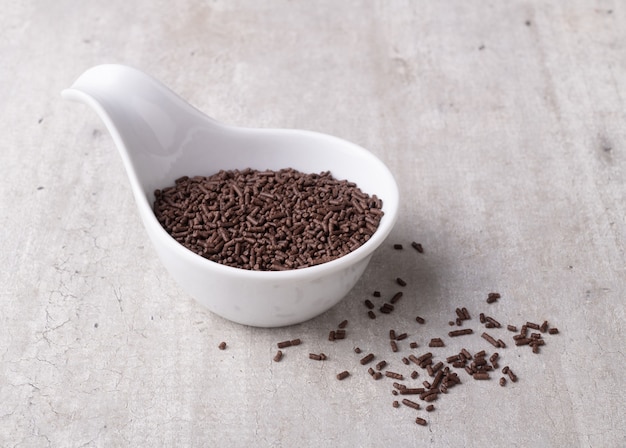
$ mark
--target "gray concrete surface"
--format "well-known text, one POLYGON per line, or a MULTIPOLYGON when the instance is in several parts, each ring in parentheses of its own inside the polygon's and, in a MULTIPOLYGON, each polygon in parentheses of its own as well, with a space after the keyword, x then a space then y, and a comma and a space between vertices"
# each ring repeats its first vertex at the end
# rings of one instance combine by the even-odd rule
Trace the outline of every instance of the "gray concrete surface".
MULTIPOLYGON (((626 291, 625 221, 626 119, 626 10, 622 2, 573 0, 568 2, 394 1, 60 1, 4 2, 0 19, 0 262, 0 447, 224 446, 329 447, 412 446, 625 447, 624 298, 626 291), (125 63, 151 73, 216 120, 244 126, 304 128, 334 134, 362 145, 384 160, 397 177, 404 200, 400 218, 386 246, 377 251, 364 278, 342 303, 318 318, 297 326, 271 330, 242 327, 210 314, 185 295, 164 271, 143 231, 118 153, 98 117, 85 106, 62 101, 59 93, 88 67, 105 62, 125 63), (408 375, 415 367, 402 364, 401 357, 431 351, 440 361, 462 349, 495 351, 483 338, 480 311, 506 324, 547 321, 561 332, 548 336, 539 354, 515 345, 507 329, 486 330, 508 342, 499 364, 511 366, 520 381, 498 386, 499 370, 487 381, 475 381, 460 369, 461 384, 436 401, 434 413, 393 406, 392 379, 373 380, 352 349, 357 346, 389 362, 388 369, 408 375), (398 275, 409 283, 394 312, 371 321, 362 302, 378 288, 386 299, 396 292, 398 275), (473 335, 454 339, 447 336, 457 306, 470 310, 473 335), (288 349, 281 363, 272 362, 278 341, 298 337, 304 344, 288 349), (344 318, 349 320, 346 340, 330 343, 326 337, 344 318), (389 349, 388 330, 410 334, 395 354, 389 349), (428 349, 431 337, 443 337, 447 347, 428 349), (484 298, 493 290, 503 295, 497 303, 487 305, 484 298), (309 361, 309 352, 326 352, 326 362, 309 361), (424 244, 423 255, 409 249, 411 240, 424 244), (342 382, 334 376, 343 369, 352 374, 342 382), (428 419, 426 428, 414 423, 417 415, 428 419), (406 245, 402 252, 391 249, 394 242, 406 245), (416 314, 427 319, 423 326, 413 321, 416 314)), ((419 384, 430 377, 418 367, 420 377, 404 383, 419 384)))

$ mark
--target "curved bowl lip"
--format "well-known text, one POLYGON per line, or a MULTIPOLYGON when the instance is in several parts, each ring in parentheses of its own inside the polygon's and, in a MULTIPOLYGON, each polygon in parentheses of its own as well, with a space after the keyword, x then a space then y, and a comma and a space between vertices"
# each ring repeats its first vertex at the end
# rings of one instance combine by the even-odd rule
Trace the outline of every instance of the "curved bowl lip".
POLYGON ((378 165, 378 174, 384 174, 390 194, 383 198, 383 208, 384 214, 378 227, 370 239, 354 250, 340 257, 327 262, 312 266, 301 268, 271 271, 267 270, 252 270, 230 266, 205 258, 182 245, 171 236, 159 223, 144 193, 143 198, 150 211, 148 217, 157 238, 165 245, 180 255, 184 260, 198 265, 198 267, 210 270, 217 274, 244 279, 265 280, 269 281, 296 280, 310 277, 321 276, 327 273, 343 270, 372 254, 385 240, 392 230, 397 220, 399 208, 399 190, 394 177, 386 165, 372 153, 359 145, 332 135, 314 131, 298 129, 278 128, 248 128, 219 123, 223 127, 235 131, 273 133, 295 133, 303 135, 312 135, 335 140, 347 146, 351 150, 359 153, 360 157, 366 157, 378 165))
MULTIPOLYGON (((123 147, 125 151, 119 151, 124 163, 139 211, 147 231, 154 237, 153 244, 160 244, 168 248, 185 261, 215 274, 227 276, 232 278, 272 282, 317 277, 346 269, 373 253, 384 241, 390 233, 397 220, 399 208, 399 191, 397 183, 389 168, 374 154, 361 146, 339 137, 324 133, 310 130, 282 128, 253 128, 236 126, 219 122, 187 103, 198 117, 211 122, 213 126, 217 126, 237 132, 288 133, 296 133, 304 136, 309 135, 335 140, 361 156, 370 159, 377 167, 377 172, 385 178, 390 194, 382 199, 384 215, 377 229, 369 240, 353 251, 333 260, 315 266, 279 271, 259 271, 233 267, 207 259, 187 248, 175 240, 159 223, 148 200, 148 193, 142 188, 128 155, 128 149, 124 140, 116 129, 107 111, 90 95, 72 86, 61 92, 65 98, 86 103, 94 109, 105 123, 116 145, 123 147)), ((169 89, 161 84, 160 88, 169 89)), ((125 69, 130 67, 118 66, 125 69)))

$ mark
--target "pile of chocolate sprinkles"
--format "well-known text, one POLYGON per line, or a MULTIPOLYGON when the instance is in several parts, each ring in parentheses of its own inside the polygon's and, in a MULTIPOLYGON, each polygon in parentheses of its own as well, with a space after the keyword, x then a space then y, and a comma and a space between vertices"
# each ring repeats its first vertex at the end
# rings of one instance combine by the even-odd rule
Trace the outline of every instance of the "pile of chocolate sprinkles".
POLYGON ((170 235, 188 249, 212 261, 241 269, 268 271, 296 269, 320 264, 341 257, 363 245, 375 232, 383 215, 382 202, 376 195, 370 196, 361 191, 354 182, 334 179, 330 172, 308 174, 289 168, 276 171, 271 170, 261 171, 252 169, 221 171, 209 177, 181 177, 175 181, 175 185, 155 191, 154 212, 159 222, 170 235))
MULTIPOLYGON (((441 394, 447 394, 450 388, 462 383, 461 377, 451 369, 463 369, 474 380, 483 381, 490 380, 499 369, 500 352, 493 352, 490 357, 485 349, 472 354, 465 347, 461 351, 445 358, 446 365, 441 361, 437 361, 434 353, 429 351, 418 355, 412 353, 401 358, 401 362, 406 365, 413 364, 423 369, 430 379, 424 380, 417 388, 398 381, 408 381, 407 377, 401 373, 387 370, 384 374, 373 375, 373 369, 369 369, 370 375, 376 380, 386 377, 394 379, 391 391, 393 395, 417 395, 421 401, 429 403, 438 399, 441 394)), ((541 346, 545 345, 544 333, 555 335, 559 333, 558 328, 549 326, 548 321, 544 321, 541 325, 531 322, 526 322, 518 333, 515 325, 506 325, 508 330, 517 333, 513 337, 516 346, 530 345, 534 353, 538 353, 541 346), (530 329, 538 331, 529 334, 530 329)), ((502 368, 498 383, 503 388, 508 381, 517 382, 519 378, 507 364, 502 368)), ((455 309, 456 321, 450 321, 451 325, 460 326, 471 319, 471 315, 466 307, 455 309)), ((480 336, 495 348, 502 349, 508 347, 502 339, 497 339, 484 331, 480 336)), ((503 326, 493 317, 480 313, 480 323, 486 327, 498 329, 503 326)), ((402 405, 417 410, 423 409, 419 402, 405 399, 401 401, 394 400, 391 405, 397 409, 402 405)), ((407 338, 407 332, 397 336, 393 328, 389 333, 393 353, 400 351, 397 341, 407 338)), ((453 338, 475 334, 471 327, 448 332, 448 337, 453 338)), ((444 338, 434 337, 429 339, 428 348, 445 347, 444 338)), ((428 425, 427 419, 417 416, 415 422, 420 425, 428 425)), ((380 370, 390 364, 385 359, 376 364, 380 370)), ((415 380, 421 375, 414 369, 409 375, 411 380, 415 380)), ((366 299, 365 303, 370 312, 375 306, 370 299, 366 299)), ((429 413, 436 409, 432 403, 423 408, 429 413)), ((418 343, 414 341, 408 346, 412 350, 418 348, 418 343)), ((417 315, 416 321, 421 324, 425 324, 425 319, 417 315)), ((366 357, 368 361, 375 359, 375 354, 371 353, 366 357)), ((501 298, 499 293, 490 293, 489 297, 501 298)), ((380 291, 375 291, 373 297, 381 297, 380 291)), ((494 299, 487 302, 493 303, 494 299)))
MULTIPOLYGON (((448 356, 431 351, 415 352, 421 345, 415 340, 408 343, 408 354, 399 356, 395 353, 407 351, 403 341, 409 338, 409 333, 389 329, 389 337, 391 356, 398 356, 401 363, 394 366, 393 360, 379 358, 377 354, 370 352, 363 356, 363 350, 355 345, 353 351, 359 358, 359 363, 374 381, 384 380, 391 381, 391 395, 412 396, 391 402, 394 408, 410 408, 414 411, 434 412, 436 408, 434 404, 441 396, 449 393, 450 389, 462 383, 462 377, 453 369, 459 369, 467 374, 470 379, 484 382, 497 378, 497 384, 503 388, 509 382, 516 383, 519 379, 509 365, 499 368, 503 358, 500 351, 508 347, 503 340, 486 332, 481 333, 481 338, 498 350, 488 353, 485 349, 472 353, 465 348, 448 356), (443 356, 441 360, 436 359, 438 355, 443 356)), ((514 333, 512 337, 515 347, 530 346, 533 353, 539 353, 539 348, 545 345, 544 334, 555 335, 559 333, 558 329, 549 325, 547 319, 541 324, 528 321, 521 325, 519 332, 517 325, 507 324, 504 328, 495 318, 479 312, 479 323, 495 332, 504 329, 514 333)), ((343 320, 338 324, 336 329, 330 330, 328 340, 334 343, 347 338, 348 320, 343 320)), ((455 308, 455 319, 450 321, 450 325, 463 326, 472 320, 469 310, 465 307, 455 308)), ((390 314, 394 309, 394 305, 402 296, 402 292, 397 292, 379 308, 383 314, 390 314)), ((476 337, 472 327, 447 332, 448 338, 476 337)), ((429 348, 446 350, 445 337, 434 337, 426 341, 429 348)), ((277 343, 279 349, 299 345, 302 340, 294 339, 277 343)), ((375 318, 374 310, 376 306, 371 299, 365 299, 368 316, 375 318)), ((415 423, 422 426, 428 425, 427 414, 413 416, 415 423)), ((317 361, 325 361, 329 358, 323 353, 309 353, 308 358, 317 361)), ((346 380, 353 374, 348 370, 342 370, 335 375, 338 381, 346 380)), ((493 303, 501 298, 501 294, 492 292, 488 296, 487 303, 493 303)), ((403 288, 407 286, 407 282, 397 277, 394 282, 403 288)), ((283 354, 280 349, 273 358, 275 362, 281 361, 283 354)), ((421 326, 427 322, 423 317, 417 316, 414 320, 421 326)), ((373 297, 377 299, 383 297, 379 290, 373 292, 373 297)), ((396 250, 402 250, 402 245, 396 244, 392 247, 396 250)), ((416 334, 420 329, 412 327, 416 334)))

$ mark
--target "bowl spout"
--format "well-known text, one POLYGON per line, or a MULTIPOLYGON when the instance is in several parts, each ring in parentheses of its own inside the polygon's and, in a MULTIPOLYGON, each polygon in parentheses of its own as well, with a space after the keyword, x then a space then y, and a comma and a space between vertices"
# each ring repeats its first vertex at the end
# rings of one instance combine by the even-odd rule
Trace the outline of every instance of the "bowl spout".
POLYGON ((164 175, 180 156, 181 142, 185 140, 193 128, 200 126, 204 128, 213 124, 217 129, 221 125, 196 109, 160 82, 139 70, 127 66, 115 64, 106 64, 93 67, 82 74, 70 88, 63 90, 62 94, 64 98, 85 103, 94 109, 105 124, 122 158, 135 195, 143 195, 161 186, 164 175))

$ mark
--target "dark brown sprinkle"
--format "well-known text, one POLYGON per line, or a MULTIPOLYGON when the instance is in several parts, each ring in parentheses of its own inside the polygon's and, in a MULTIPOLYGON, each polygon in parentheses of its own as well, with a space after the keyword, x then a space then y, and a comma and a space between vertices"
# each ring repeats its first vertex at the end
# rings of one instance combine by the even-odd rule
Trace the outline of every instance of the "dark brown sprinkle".
POLYGON ((285 348, 291 346, 292 344, 290 340, 286 340, 288 341, 283 341, 278 343, 277 345, 279 349, 285 348))
POLYGON ((415 319, 417 323, 424 324, 425 322, 425 321, 422 317, 418 316, 415 319))
POLYGON ((323 357, 322 354, 309 353, 309 359, 317 360, 321 360, 325 359, 325 354, 323 357))
POLYGON ((387 362, 384 360, 383 360, 376 364, 376 369, 380 371, 381 370, 387 365, 387 362))
POLYGON ((338 328, 340 329, 344 329, 348 324, 348 320, 343 320, 343 321, 339 323, 338 328))
POLYGON ((480 313, 479 316, 479 320, 481 324, 484 324, 486 322, 485 315, 484 313, 480 313))
POLYGON ((471 317, 467 308, 463 307, 461 310, 463 314, 464 317, 462 318, 465 320, 470 320, 471 318, 471 317))
POLYGON ((501 324, 493 318, 489 316, 487 316, 486 315, 485 320, 490 323, 496 328, 500 328, 501 326, 501 324))
POLYGON ((541 329, 540 328, 540 326, 538 324, 530 322, 526 322, 526 327, 529 328, 537 330, 541 329))
POLYGON ((327 359, 327 355, 323 354, 325 353, 320 353, 320 356, 321 360, 325 360, 327 359))
POLYGON ((476 357, 475 355, 474 362, 472 363, 472 367, 480 367, 486 365, 487 361, 484 357, 476 357))
POLYGON ((395 382, 393 382, 392 386, 396 389, 400 391, 406 389, 406 386, 402 384, 395 382))
POLYGON ((451 363, 455 362, 460 360, 460 355, 458 354, 454 355, 453 355, 446 358, 446 362, 451 363))
POLYGON ((431 389, 421 394, 420 397, 423 400, 429 402, 434 401, 438 398, 440 391, 436 389, 431 389))
POLYGON ((513 332, 517 332, 518 330, 516 326, 512 325, 509 324, 508 326, 507 324, 507 328, 508 330, 513 332))
POLYGON ((397 292, 390 300, 390 302, 391 304, 395 304, 401 297, 402 299, 403 294, 402 292, 397 292))
POLYGON ((398 395, 398 391, 394 389, 391 391, 394 396, 397 396, 398 395))
POLYGON ((423 253, 424 251, 423 247, 420 243, 414 242, 412 242, 411 245, 414 249, 420 253, 423 253))
POLYGON ((419 365, 421 361, 415 355, 411 354, 408 357, 408 359, 414 363, 419 365))
MULTIPOLYGON (((376 306, 370 301, 372 300, 366 299, 364 303, 365 303, 365 305, 368 309, 372 309, 376 306)), ((380 297, 380 292, 379 295, 380 297)))
POLYGON ((374 354, 370 353, 361 359, 360 362, 363 365, 367 364, 370 362, 374 359, 374 354))
POLYGON ((466 360, 470 360, 472 359, 472 355, 470 353, 467 349, 463 348, 460 353, 460 355, 464 357, 466 360))
POLYGON ((402 278, 398 277, 396 279, 397 284, 403 287, 407 285, 407 284, 402 278))
POLYGON ((518 346, 528 345, 532 340, 533 339, 527 338, 520 338, 515 341, 515 345, 518 346))
POLYGON ((388 303, 384 303, 382 307, 378 310, 384 314, 388 314, 392 312, 394 310, 394 306, 388 303))
POLYGON ((510 368, 509 368, 507 372, 508 375, 510 380, 513 382, 517 382, 517 377, 510 368))
POLYGON ((375 232, 382 217, 382 201, 374 195, 370 197, 364 193, 352 182, 334 179, 329 171, 316 174, 306 174, 290 168, 277 171, 239 170, 222 170, 211 176, 182 177, 176 180, 175 185, 155 191, 154 213, 163 228, 178 242, 199 255, 213 261, 237 268, 260 271, 297 269, 324 263, 343 256, 364 244, 375 232))
POLYGON ((428 404, 430 405, 426 406, 425 410, 428 412, 432 412, 435 408, 436 407, 432 404, 428 404))
POLYGON ((377 380, 381 379, 383 376, 381 372, 375 372, 373 376, 374 379, 377 380))
POLYGON ((418 376, 419 375, 417 371, 412 371, 410 375, 412 379, 416 379, 418 376))
POLYGON ((492 292, 488 294, 486 302, 490 304, 498 300, 501 296, 500 294, 495 292, 492 292))
POLYGON ((410 364, 410 360, 409 362, 408 358, 404 357, 401 359, 402 361, 405 365, 409 365, 410 364))
POLYGON ((411 342, 409 345, 411 349, 413 349, 418 348, 418 343, 416 342, 411 342))
POLYGON ((545 333, 548 329, 548 321, 544 321, 540 327, 539 330, 543 333, 545 333))
POLYGON ((301 344, 301 339, 297 338, 299 339, 295 339, 290 341, 292 346, 296 346, 301 344))
POLYGON ((375 370, 371 367, 369 368, 368 369, 368 373, 373 376, 375 374, 375 370))
POLYGON ((420 405, 417 403, 411 400, 407 399, 403 399, 402 401, 402 405, 403 404, 414 409, 418 410, 420 409, 420 405))
POLYGON ((431 389, 432 387, 431 383, 426 380, 422 382, 423 385, 425 389, 431 389))
POLYGON ((423 426, 425 426, 427 425, 427 421, 424 419, 420 417, 417 417, 416 420, 416 424, 423 426))
POLYGON ((489 359, 492 363, 496 361, 499 357, 499 353, 498 352, 494 352, 490 357, 489 359))
POLYGON ((396 339, 395 337, 396 341, 400 341, 405 339, 409 336, 408 335, 407 333, 402 333, 398 335, 397 334, 396 339))
POLYGON ((354 351, 356 354, 360 354, 361 353, 361 349, 359 347, 355 347, 354 350, 354 351))
POLYGON ((386 371, 385 374, 387 377, 399 380, 403 380, 404 379, 403 375, 395 372, 390 371, 386 371))
POLYGON ((455 325, 455 321, 449 321, 448 324, 449 326, 453 326, 455 325))
POLYGON ((446 375, 444 382, 444 386, 447 387, 451 387, 457 384, 460 384, 461 382, 460 378, 459 378, 457 373, 453 372, 448 372, 446 375))
POLYGON ((502 339, 498 339, 497 342, 500 348, 506 348, 506 344, 505 343, 502 339))
POLYGON ((506 379, 505 377, 501 377, 499 380, 499 385, 504 387, 506 384, 506 379))
POLYGON ((495 347, 500 349, 500 345, 497 340, 495 340, 492 336, 485 332, 483 332, 481 336, 483 338, 486 340, 495 347))
POLYGON ((346 331, 342 329, 340 329, 335 331, 334 338, 338 340, 343 339, 345 339, 346 333, 346 331))
POLYGON ((280 350, 279 349, 273 359, 276 362, 280 362, 283 356, 283 352, 280 350))
POLYGON ((395 341, 393 340, 391 340, 390 343, 391 348, 393 352, 397 352, 398 351, 398 347, 395 341))
POLYGON ((477 380, 485 380, 490 379, 490 377, 489 373, 485 372, 477 372, 473 374, 473 378, 477 380))
POLYGON ((371 309, 369 312, 368 310, 368 315, 370 319, 376 319, 376 315, 371 309))
POLYGON ((508 373, 510 369, 508 365, 504 367, 503 366, 502 373, 504 374, 508 374, 508 373))
POLYGON ((421 368, 426 369, 428 365, 432 365, 433 363, 433 362, 432 358, 427 358, 429 359, 426 359, 419 364, 421 368))
POLYGON ((442 339, 440 338, 432 338, 429 343, 429 347, 444 347, 445 345, 442 339))
POLYGON ((373 296, 379 298, 377 297, 381 297, 381 292, 377 290, 376 289, 373 293, 373 296))
POLYGON ((464 329, 451 331, 447 334, 451 337, 454 337, 464 335, 472 334, 473 332, 473 330, 468 328, 469 329, 464 329))
POLYGON ((338 380, 342 380, 348 377, 349 376, 349 372, 348 371, 344 371, 337 374, 337 378, 338 380))
POLYGON ((396 400, 394 400, 392 404, 392 405, 394 408, 398 408, 399 406, 399 402, 396 400))
POLYGON ((403 248, 402 244, 394 244, 393 247, 396 250, 402 250, 403 248))
POLYGON ((553 327, 548 330, 548 332, 549 334, 554 335, 559 333, 559 332, 558 328, 554 327, 553 327))
POLYGON ((330 341, 334 341, 335 339, 335 331, 333 330, 332 329, 329 333, 328 340, 330 341))
POLYGON ((396 337, 395 330, 391 329, 390 331, 389 329, 389 338, 392 340, 396 339, 396 337))
POLYGON ((459 318, 456 318, 455 324, 458 326, 462 326, 463 322, 463 319, 459 318))

